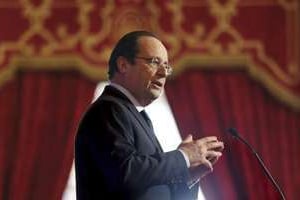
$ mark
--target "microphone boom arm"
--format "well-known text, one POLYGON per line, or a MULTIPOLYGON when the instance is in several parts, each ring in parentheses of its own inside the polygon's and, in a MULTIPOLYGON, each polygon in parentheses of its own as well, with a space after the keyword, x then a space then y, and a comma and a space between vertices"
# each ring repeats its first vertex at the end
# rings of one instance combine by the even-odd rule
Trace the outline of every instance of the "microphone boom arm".
POLYGON ((235 128, 229 128, 228 131, 234 138, 236 138, 246 145, 248 148, 255 156, 263 170, 265 174, 271 182, 276 189, 280 195, 282 200, 284 200, 286 199, 283 192, 272 176, 268 169, 266 167, 263 161, 255 150, 245 139, 240 136, 235 128))

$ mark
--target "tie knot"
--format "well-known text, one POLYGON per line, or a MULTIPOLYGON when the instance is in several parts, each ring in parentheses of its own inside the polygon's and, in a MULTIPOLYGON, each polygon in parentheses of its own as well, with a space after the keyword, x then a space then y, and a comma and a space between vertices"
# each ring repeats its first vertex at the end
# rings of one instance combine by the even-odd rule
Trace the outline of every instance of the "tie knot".
POLYGON ((147 111, 144 110, 140 111, 140 113, 143 117, 148 125, 152 128, 152 123, 150 118, 146 112, 147 111))
POLYGON ((150 119, 148 115, 145 110, 141 110, 143 111, 140 111, 141 115, 147 120, 151 120, 150 119))

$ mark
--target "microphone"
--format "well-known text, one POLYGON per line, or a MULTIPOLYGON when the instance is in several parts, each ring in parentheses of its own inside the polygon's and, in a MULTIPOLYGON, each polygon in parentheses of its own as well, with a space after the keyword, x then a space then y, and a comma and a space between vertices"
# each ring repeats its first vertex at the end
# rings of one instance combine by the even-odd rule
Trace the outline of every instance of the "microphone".
POLYGON ((266 167, 263 161, 258 154, 254 149, 244 138, 239 135, 238 131, 234 128, 230 128, 227 130, 232 137, 237 139, 239 140, 247 146, 248 148, 255 156, 263 170, 268 179, 269 179, 280 195, 282 200, 284 200, 286 199, 283 192, 272 176, 268 169, 266 167))

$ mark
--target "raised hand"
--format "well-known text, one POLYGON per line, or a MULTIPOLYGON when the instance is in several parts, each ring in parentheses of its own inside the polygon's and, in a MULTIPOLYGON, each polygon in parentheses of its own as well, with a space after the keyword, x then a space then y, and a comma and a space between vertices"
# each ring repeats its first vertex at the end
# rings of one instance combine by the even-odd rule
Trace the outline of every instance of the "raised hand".
POLYGON ((216 136, 210 136, 202 138, 194 141, 192 135, 188 135, 179 146, 179 149, 183 151, 187 156, 189 160, 190 164, 190 169, 193 171, 198 171, 200 170, 202 175, 199 174, 199 176, 203 177, 203 175, 208 173, 212 171, 213 170, 213 166, 217 161, 222 154, 221 152, 224 148, 224 146, 223 142, 219 141, 218 140, 216 136))

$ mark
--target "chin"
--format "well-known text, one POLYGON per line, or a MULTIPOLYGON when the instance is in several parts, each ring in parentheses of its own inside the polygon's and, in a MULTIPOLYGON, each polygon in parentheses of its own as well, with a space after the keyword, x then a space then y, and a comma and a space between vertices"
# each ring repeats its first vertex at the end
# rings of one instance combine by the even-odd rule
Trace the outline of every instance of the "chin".
POLYGON ((158 99, 156 98, 160 97, 161 93, 162 93, 161 90, 152 90, 151 92, 151 96, 153 100, 158 99))

